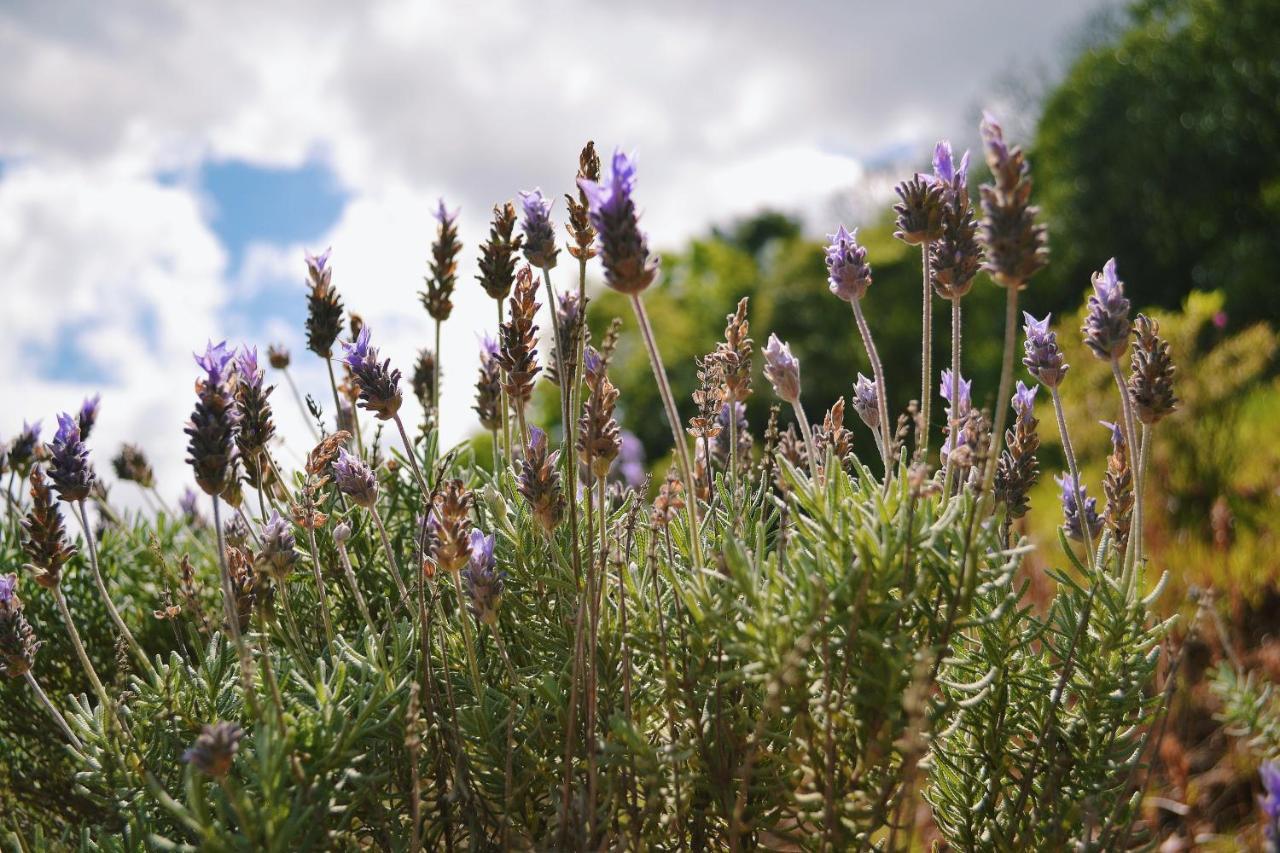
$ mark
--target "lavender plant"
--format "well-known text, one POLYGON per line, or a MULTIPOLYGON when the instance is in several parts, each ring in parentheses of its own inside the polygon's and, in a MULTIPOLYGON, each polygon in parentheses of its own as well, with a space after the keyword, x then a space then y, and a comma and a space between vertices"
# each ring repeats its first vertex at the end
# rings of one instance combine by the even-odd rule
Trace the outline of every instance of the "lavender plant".
MULTIPOLYGON (((1137 806, 1147 735, 1162 706, 1156 676, 1166 626, 1153 619, 1140 526, 1147 429, 1174 405, 1170 354, 1140 320, 1131 377, 1117 376, 1121 412, 1100 515, 1069 449, 1061 507, 1033 505, 1031 488, 1043 474, 1035 386, 999 391, 1015 418, 980 411, 961 371, 961 301, 983 267, 1015 293, 1044 260, 1022 161, 987 120, 988 153, 1000 170, 978 226, 960 167, 940 145, 935 175, 904 183, 896 210, 902 239, 924 248, 924 404, 929 405, 929 287, 951 300, 953 359, 940 384, 948 413, 939 469, 927 452, 932 425, 922 416, 913 453, 886 408, 888 382, 908 381, 877 359, 868 320, 875 317, 868 252, 841 225, 826 253, 832 294, 850 303, 875 376, 850 375, 851 403, 879 449, 875 471, 844 420, 843 399, 812 425, 804 409, 799 356, 773 334, 762 351, 765 375, 797 423, 754 435, 744 404, 751 391, 750 302, 728 315, 724 341, 700 362, 696 414, 682 421, 642 299, 660 272, 638 220, 634 160, 619 151, 603 179, 591 144, 582 152, 566 225, 580 280, 558 296, 555 212, 542 192, 522 193, 523 233, 516 237, 514 206, 500 205, 481 253, 481 285, 499 305, 498 341, 484 343, 475 401, 477 423, 501 450, 482 466, 465 446, 435 456, 437 417, 409 431, 401 419, 400 371, 379 353, 362 322, 343 343, 346 395, 379 420, 395 422, 401 441, 390 449, 331 431, 296 452, 304 467, 286 474, 255 349, 206 348, 188 435, 193 478, 212 506, 211 525, 186 501, 181 515, 132 516, 101 501, 101 549, 85 507, 94 480, 84 420, 63 415, 47 461, 19 442, 7 454, 30 481, 30 497, 10 503, 23 537, 0 541, 0 554, 28 567, 28 579, 0 578, 0 667, 29 688, 8 696, 0 738, 24 746, 18 760, 75 790, 78 843, 250 849, 359 848, 412 849, 915 849, 923 813, 945 844, 959 849, 1122 849, 1151 837, 1137 806), (587 346, 586 268, 598 256, 606 285, 629 296, 673 435, 672 466, 651 490, 638 480, 621 422, 627 395, 608 376, 617 333, 587 346), (1062 565, 1043 611, 1026 605, 1025 515, 1061 512, 1062 565), (562 414, 559 440, 528 405, 544 363, 554 369, 562 414), (536 266, 554 313, 551 354, 538 357, 536 266), (62 636, 76 654, 37 654, 36 637, 62 636), (80 542, 65 528, 52 491, 78 511, 80 542), (17 708, 39 706, 43 727, 19 721, 17 708), (241 499, 242 482, 260 490, 256 508, 241 499), (100 595, 85 594, 88 567, 100 595)), ((329 361, 343 324, 327 254, 310 259, 309 348, 329 361)), ((449 318, 459 243, 455 215, 442 206, 424 302, 438 330, 449 318)), ((1025 366, 1050 394, 1064 446, 1071 446, 1058 392, 1068 369, 1052 328, 1028 316, 1025 366)), ((1113 269, 1102 274, 1089 347, 1114 365, 1128 344, 1128 307, 1113 269)), ((72 844, 70 824, 41 811, 39 792, 19 789, 8 811, 72 844)), ((414 370, 414 390, 438 412, 439 345, 414 370)), ((150 489, 155 477, 138 447, 117 456, 117 475, 150 489)))

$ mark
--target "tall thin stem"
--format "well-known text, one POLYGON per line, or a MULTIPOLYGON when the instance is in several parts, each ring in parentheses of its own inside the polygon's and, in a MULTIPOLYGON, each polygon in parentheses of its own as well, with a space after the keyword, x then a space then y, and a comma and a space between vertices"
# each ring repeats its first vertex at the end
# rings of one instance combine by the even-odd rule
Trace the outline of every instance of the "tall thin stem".
POLYGON ((73 646, 82 665, 99 700, 105 709, 111 708, 111 701, 87 653, 68 607, 64 593, 59 585, 52 588, 55 600, 73 646))
POLYGON ((401 437, 404 450, 420 490, 425 500, 430 497, 430 492, 417 460, 416 453, 398 412, 396 412, 394 419, 401 437))
POLYGON ((334 417, 335 431, 339 428, 341 412, 341 406, 338 393, 336 379, 332 364, 332 358, 324 358, 330 381, 333 400, 335 408, 334 413, 334 417))
POLYGON ((72 731, 61 713, 52 703, 29 669, 24 675, 27 682, 39 701, 54 720, 75 749, 80 752, 83 748, 82 743, 72 731))
MULTIPOLYGON (((951 385, 950 389, 951 405, 951 415, 948 420, 948 440, 953 450, 956 446, 958 421, 955 416, 959 409, 959 400, 962 322, 961 299, 957 297, 951 299, 951 385)), ((954 467, 954 453, 948 453, 944 483, 944 496, 950 496, 954 467)))
MULTIPOLYGON (((503 442, 502 455, 509 461, 511 454, 511 441, 509 417, 509 410, 510 406, 505 387, 500 382, 500 405, 503 442)), ((503 302, 500 298, 497 302, 498 322, 500 329, 504 322, 504 307, 503 302)))
POLYGON ((226 548, 220 508, 220 498, 216 495, 211 495, 224 603, 224 615, 227 621, 227 629, 237 650, 245 699, 256 717, 258 711, 256 697, 254 691, 252 660, 240 629, 238 612, 226 557, 226 548))
POLYGON ((1018 293, 1022 283, 1016 282, 1006 286, 1006 307, 1004 344, 1001 375, 994 407, 994 416, 991 435, 991 442, 984 475, 984 494, 991 491, 1004 436, 1004 428, 1010 406, 1009 400, 1011 392, 1013 359, 1016 345, 1018 293))
POLYGON ((1141 428, 1137 470, 1134 482, 1135 503, 1133 525, 1130 539, 1133 558, 1129 567, 1129 575, 1126 579, 1129 590, 1135 585, 1144 555, 1143 529, 1145 513, 1144 506, 1144 496, 1146 476, 1151 448, 1151 437, 1149 425, 1144 423, 1141 428))
MULTIPOLYGON (((809 462, 810 475, 816 483, 818 477, 818 467, 816 446, 813 439, 811 428, 801 402, 797 399, 793 404, 794 411, 804 440, 809 462)), ((886 458, 886 471, 887 469, 887 456, 886 458)))
MULTIPOLYGON (((339 542, 336 546, 342 568, 349 587, 369 630, 380 660, 386 670, 385 656, 382 649, 381 634, 374 621, 351 565, 345 543, 339 542)), ((422 599, 420 590, 418 598, 422 599)))
POLYGON ((1078 507, 1081 517, 1081 530, 1084 541, 1087 564, 1090 570, 1094 569, 1095 557, 1092 545, 1092 537, 1086 513, 1086 509, 1080 496, 1080 491, 1083 485, 1080 477, 1075 455, 1070 440, 1060 394, 1056 386, 1050 389, 1062 443, 1069 470, 1075 485, 1078 507))
POLYGON ((682 477, 689 491, 689 498, 685 503, 691 550, 695 567, 698 571, 699 585, 705 585, 705 580, 701 574, 703 559, 696 507, 695 482, 688 448, 665 370, 643 302, 638 294, 633 294, 631 301, 650 360, 672 433, 682 477))
POLYGON ((861 308, 861 300, 855 299, 851 304, 858 328, 870 361, 877 388, 877 403, 880 421, 880 428, 883 445, 885 475, 886 481, 890 473, 890 463, 887 455, 890 444, 890 431, 884 371, 869 328, 861 308))
POLYGON ((309 525, 307 527, 308 533, 313 575, 316 584, 323 625, 326 637, 326 642, 332 654, 333 648, 333 641, 334 635, 327 600, 327 595, 321 570, 319 555, 314 528, 309 525))
POLYGON ((470 669, 473 681, 473 686, 476 699, 480 702, 483 695, 483 689, 475 649, 474 637, 469 618, 469 613, 459 571, 448 572, 452 577, 458 601, 458 615, 461 626, 470 669))
MULTIPOLYGON (((440 397, 440 384, 442 355, 441 348, 441 321, 437 319, 435 323, 435 336, 434 340, 435 352, 433 367, 434 374, 433 379, 432 396, 433 410, 432 414, 434 418, 437 435, 436 445, 439 445, 439 432, 441 420, 440 397)), ((402 436, 404 431, 401 426, 402 436)))
POLYGON ((922 430, 916 441, 922 456, 927 461, 931 423, 933 318, 932 314, 933 294, 931 279, 929 240, 921 243, 923 273, 922 304, 921 396, 920 401, 922 430))
POLYGON ((105 604, 111 619, 133 653, 153 679, 158 679, 158 674, 150 661, 120 615, 112 600, 101 573, 97 553, 96 538, 89 526, 85 501, 80 500, 75 502, 77 514, 87 545, 92 573, 98 590, 105 604))
POLYGON ((409 594, 400 571, 386 530, 380 515, 375 505, 371 505, 369 510, 379 532, 384 549, 387 556, 392 576, 402 600, 408 602, 409 594))

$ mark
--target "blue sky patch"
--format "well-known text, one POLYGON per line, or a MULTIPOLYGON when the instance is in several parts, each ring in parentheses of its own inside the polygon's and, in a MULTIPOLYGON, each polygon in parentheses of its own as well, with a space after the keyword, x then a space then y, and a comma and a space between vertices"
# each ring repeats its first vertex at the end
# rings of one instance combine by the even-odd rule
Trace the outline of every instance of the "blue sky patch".
POLYGON ((296 168, 262 167, 238 160, 203 163, 199 175, 199 187, 211 204, 210 225, 227 250, 230 260, 229 274, 233 276, 238 272, 248 246, 255 242, 282 244, 315 240, 335 224, 349 198, 325 163, 310 162, 296 168))

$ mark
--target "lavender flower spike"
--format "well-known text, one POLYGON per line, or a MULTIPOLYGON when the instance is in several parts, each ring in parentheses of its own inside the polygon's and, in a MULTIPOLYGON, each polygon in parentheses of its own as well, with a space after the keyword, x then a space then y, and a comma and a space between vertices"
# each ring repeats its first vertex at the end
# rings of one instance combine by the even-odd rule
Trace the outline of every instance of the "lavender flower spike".
POLYGON ((79 427, 82 440, 87 440, 96 422, 100 405, 101 395, 95 394, 84 399, 78 417, 79 427))
POLYGON ((1085 342, 1100 360, 1109 361, 1119 359, 1126 351, 1131 328, 1129 316, 1130 303, 1124 295, 1123 286, 1116 273, 1116 260, 1112 258, 1106 262, 1102 271, 1093 275, 1092 280, 1094 294, 1089 297, 1087 316, 1082 330, 1085 342))
POLYGON ((1049 325, 1052 314, 1048 315, 1042 320, 1036 320, 1031 314, 1024 312, 1024 327, 1026 338, 1024 345, 1025 356, 1023 362, 1029 372, 1048 388, 1056 388, 1062 381, 1070 367, 1065 361, 1056 339, 1056 333, 1050 330, 1049 325))
POLYGON ((1025 418, 1033 413, 1033 405, 1039 386, 1035 384, 1029 388, 1020 380, 1016 382, 1016 390, 1010 402, 1017 416, 1025 418))
POLYGON ((81 431, 77 419, 66 413, 60 413, 58 417, 59 426, 54 438, 48 446, 51 456, 49 475, 60 498, 69 503, 84 500, 89 494, 95 480, 95 475, 88 463, 88 451, 81 439, 81 431))
POLYGON ((260 536, 261 550, 257 558, 258 563, 278 582, 284 582, 293 571, 298 561, 298 554, 296 550, 296 539, 289 523, 277 512, 273 512, 269 520, 262 527, 260 536))
POLYGON ((554 200, 544 196, 540 188, 520 192, 523 214, 522 228, 524 239, 524 255, 531 265, 545 271, 554 268, 557 262, 558 249, 556 245, 555 229, 550 215, 554 200))
POLYGON ((1087 526, 1090 541, 1095 541, 1101 531, 1103 522, 1096 510, 1096 498, 1089 498, 1084 486, 1078 486, 1074 477, 1069 474, 1056 478, 1062 489, 1061 498, 1064 516, 1064 526, 1067 537, 1077 541, 1085 541, 1083 524, 1087 526))
POLYGON ((646 236, 639 228, 638 215, 632 195, 635 181, 635 167, 633 159, 619 149, 614 152, 609 175, 599 182, 579 177, 578 184, 588 201, 590 222, 597 232, 606 283, 615 290, 628 295, 636 295, 648 288, 658 276, 659 259, 650 255, 646 236))
POLYGON ((42 422, 38 420, 33 424, 29 424, 24 420, 23 428, 11 441, 8 453, 8 464, 11 469, 25 475, 28 465, 34 460, 42 429, 42 422))
POLYGON ((206 494, 216 496, 235 486, 238 481, 236 436, 238 429, 238 416, 234 406, 234 395, 230 386, 231 371, 230 366, 234 353, 224 342, 208 345, 203 355, 196 354, 196 362, 205 371, 205 377, 197 383, 197 402, 185 431, 188 436, 188 462, 192 465, 197 483, 206 494))
POLYGON ((871 268, 867 261, 867 250, 856 242, 857 229, 850 233, 840 224, 836 233, 829 236, 832 242, 825 250, 825 260, 828 271, 829 288, 832 293, 842 300, 851 303, 862 298, 872 282, 871 268))
POLYGON ((504 591, 506 572, 496 571, 494 554, 495 538, 492 534, 486 536, 479 531, 472 531, 470 538, 470 555, 467 568, 463 571, 462 576, 472 610, 477 620, 491 626, 496 625, 498 611, 504 591))
POLYGON ((940 458, 945 462, 955 444, 953 433, 958 433, 964 429, 971 409, 971 392, 972 380, 965 380, 962 376, 954 377, 955 390, 957 399, 952 400, 953 384, 953 372, 949 369, 942 369, 940 377, 940 395, 948 404, 946 408, 947 420, 947 435, 940 450, 940 458))
POLYGON ((798 359, 792 355, 789 344, 783 343, 775 334, 771 334, 764 352, 765 361, 764 372, 766 376, 773 385, 775 392, 780 399, 793 404, 799 400, 800 392, 800 367, 798 359))
POLYGON ((338 458, 333 465, 335 480, 339 490, 351 497, 357 505, 367 508, 373 507, 377 497, 377 481, 374 472, 363 460, 339 447, 338 458))
POLYGON ((370 330, 368 326, 363 326, 353 342, 340 342, 345 351, 343 360, 355 376, 359 391, 360 406, 372 412, 381 420, 392 420, 404 401, 399 386, 401 375, 400 370, 391 368, 389 359, 379 361, 379 349, 370 345, 370 330))
POLYGON ((854 388, 854 393, 852 397, 852 405, 861 419, 874 433, 880 429, 880 423, 878 403, 878 391, 876 383, 859 372, 854 388))

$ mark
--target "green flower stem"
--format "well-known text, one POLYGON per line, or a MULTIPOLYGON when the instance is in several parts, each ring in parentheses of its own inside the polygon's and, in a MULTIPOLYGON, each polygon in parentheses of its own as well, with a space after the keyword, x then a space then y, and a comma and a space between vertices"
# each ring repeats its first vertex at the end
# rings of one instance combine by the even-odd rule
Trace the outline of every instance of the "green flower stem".
POLYGON ((1006 309, 1004 343, 1001 373, 995 404, 990 446, 983 480, 984 484, 983 493, 989 493, 993 485, 999 456, 1001 452, 1004 436, 1004 429, 1009 409, 1012 381, 1012 370, 1017 333, 1018 292, 1022 283, 1014 283, 1006 286, 1006 309))
POLYGON ((79 752, 83 751, 83 744, 72 731, 62 714, 52 703, 29 669, 24 675, 27 682, 40 703, 54 720, 72 745, 79 752))
POLYGON ((861 300, 855 299, 851 304, 860 335, 869 358, 877 388, 877 404, 880 421, 880 431, 883 444, 882 454, 885 470, 885 480, 889 478, 891 466, 887 455, 890 445, 890 429, 884 371, 872 336, 861 307, 861 300))
POLYGON ((922 297, 921 391, 920 396, 921 418, 922 428, 917 438, 917 445, 920 450, 922 461, 927 461, 931 424, 930 424, 932 389, 933 292, 931 277, 929 241, 921 243, 923 276, 922 297))
POLYGON ((97 553, 96 539, 89 525, 85 500, 75 501, 77 516, 84 534, 89 554, 91 570, 98 590, 105 604, 112 621, 134 655, 153 679, 158 680, 158 675, 153 665, 125 623, 111 598, 101 573, 97 553))
POLYGON ((672 432, 678 462, 683 480, 687 485, 687 499, 685 505, 691 551, 700 586, 705 589, 705 580, 702 575, 703 560, 696 506, 696 485, 688 449, 660 353, 642 300, 638 294, 633 294, 631 300, 647 351, 672 432))

